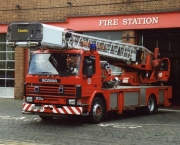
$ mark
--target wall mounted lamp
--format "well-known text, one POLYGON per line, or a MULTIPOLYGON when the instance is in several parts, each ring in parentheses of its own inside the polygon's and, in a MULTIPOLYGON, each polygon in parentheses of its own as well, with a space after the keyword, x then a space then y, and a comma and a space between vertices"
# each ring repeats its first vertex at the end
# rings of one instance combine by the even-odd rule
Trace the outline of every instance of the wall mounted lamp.
POLYGON ((68 0, 67 4, 69 5, 70 8, 72 6, 72 2, 70 2, 68 0))
POLYGON ((18 10, 22 9, 20 7, 20 5, 17 5, 15 6, 18 10))

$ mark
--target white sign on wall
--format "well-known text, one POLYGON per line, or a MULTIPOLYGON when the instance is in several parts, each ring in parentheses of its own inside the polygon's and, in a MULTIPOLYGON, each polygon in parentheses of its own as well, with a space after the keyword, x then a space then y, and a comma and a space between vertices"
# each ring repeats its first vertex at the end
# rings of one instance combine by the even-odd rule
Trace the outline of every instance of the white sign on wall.
POLYGON ((159 22, 159 17, 146 17, 144 18, 128 18, 122 19, 122 21, 119 21, 119 19, 111 19, 99 20, 99 25, 100 27, 105 26, 118 26, 120 22, 121 22, 121 24, 125 26, 128 25, 143 25, 158 24, 159 22))

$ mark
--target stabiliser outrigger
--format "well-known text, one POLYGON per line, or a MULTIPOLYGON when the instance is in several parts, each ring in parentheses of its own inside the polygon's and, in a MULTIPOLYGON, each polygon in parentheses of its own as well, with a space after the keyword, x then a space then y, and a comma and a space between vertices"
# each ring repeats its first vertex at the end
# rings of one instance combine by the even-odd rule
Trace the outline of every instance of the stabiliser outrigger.
POLYGON ((61 115, 74 115, 89 116, 91 121, 95 123, 101 122, 108 112, 114 111, 118 114, 122 114, 124 110, 127 110, 133 108, 138 109, 142 109, 148 114, 152 114, 157 109, 159 105, 169 106, 172 95, 172 86, 154 85, 153 84, 158 82, 162 83, 167 82, 170 75, 170 62, 168 58, 158 58, 159 51, 156 47, 154 53, 142 46, 135 45, 99 38, 76 33, 66 29, 39 23, 13 23, 8 26, 7 33, 7 45, 13 47, 29 48, 36 47, 37 49, 33 54, 28 73, 26 77, 24 98, 23 109, 23 114, 35 114, 39 115, 41 119, 46 120, 53 119, 53 117, 61 115), (118 72, 116 68, 120 68, 118 72))

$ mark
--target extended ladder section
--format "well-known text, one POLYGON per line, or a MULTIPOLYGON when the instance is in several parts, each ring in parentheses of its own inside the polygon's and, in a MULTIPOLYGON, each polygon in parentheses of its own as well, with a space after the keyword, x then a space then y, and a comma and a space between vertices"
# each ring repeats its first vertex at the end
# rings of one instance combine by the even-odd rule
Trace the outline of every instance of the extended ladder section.
POLYGON ((76 33, 70 33, 72 34, 68 41, 68 47, 71 48, 75 48, 79 49, 90 50, 91 43, 92 44, 96 44, 96 48, 99 54, 103 56, 108 57, 124 60, 129 61, 136 61, 137 57, 137 55, 142 55, 142 57, 146 56, 148 54, 153 55, 153 53, 144 47, 142 46, 134 45, 111 40, 98 38, 99 37, 94 37, 80 34, 76 33))
POLYGON ((109 57, 115 59, 119 59, 125 61, 132 61, 136 62, 137 58, 141 58, 141 61, 145 60, 147 54, 153 55, 153 53, 144 47, 142 46, 134 45, 106 39, 103 39, 86 35, 75 33, 62 28, 57 27, 44 24, 36 23, 13 23, 8 26, 7 35, 7 41, 8 39, 7 45, 13 47, 18 46, 23 48, 32 47, 41 47, 39 46, 58 49, 75 49, 90 50, 92 45, 92 43, 95 47, 95 48, 99 53, 101 55, 105 57, 109 57))

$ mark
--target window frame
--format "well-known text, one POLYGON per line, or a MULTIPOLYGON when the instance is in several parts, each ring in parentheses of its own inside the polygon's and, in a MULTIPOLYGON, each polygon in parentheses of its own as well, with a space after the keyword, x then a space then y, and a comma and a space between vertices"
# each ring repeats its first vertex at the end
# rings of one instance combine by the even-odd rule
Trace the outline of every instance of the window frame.
MULTIPOLYGON (((15 73, 15 49, 13 52, 13 48, 9 47, 8 46, 4 44, 0 44, 0 45, 2 49, 2 51, 0 48, 0 57, 1 55, 5 55, 4 58, 5 56, 5 60, 0 60, 0 64, 2 62, 4 62, 4 66, 6 66, 4 68, 0 68, 0 71, 4 71, 5 72, 4 76, 6 77, 1 78, 3 77, 0 77, 0 81, 4 80, 5 82, 2 83, 5 85, 0 87, 14 87, 15 81, 14 83, 15 79, 15 75, 13 78, 9 78, 7 77, 8 71, 14 71, 14 75, 15 73), (11 57, 14 59, 7 60, 8 56, 8 53, 14 53, 14 56, 11 57), (8 62, 14 62, 14 67, 12 68, 8 68, 8 62), (8 82, 9 80, 13 80, 13 82, 14 82, 12 86, 8 86, 8 82), (4 48, 5 46, 5 50, 4 48)), ((0 35, 0 42, 2 42, 6 41, 6 34, 2 33, 0 35)))

